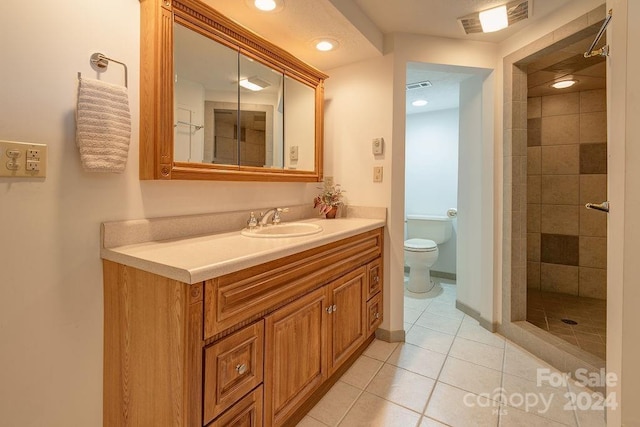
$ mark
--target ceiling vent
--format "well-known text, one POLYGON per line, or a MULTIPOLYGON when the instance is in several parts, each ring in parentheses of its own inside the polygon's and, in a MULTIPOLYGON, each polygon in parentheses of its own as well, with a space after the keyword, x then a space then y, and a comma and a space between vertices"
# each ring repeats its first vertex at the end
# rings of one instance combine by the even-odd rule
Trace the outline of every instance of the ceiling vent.
POLYGON ((417 82, 415 83, 411 83, 406 85, 406 90, 412 90, 424 88, 432 87, 432 83, 430 81, 426 80, 424 81, 417 82))
MULTIPOLYGON (((507 8, 508 25, 510 26, 529 17, 529 13, 528 0, 516 0, 518 1, 513 1, 506 4, 507 8)), ((479 13, 476 13, 457 19, 462 25, 466 34, 481 33, 483 32, 479 17, 479 13)))

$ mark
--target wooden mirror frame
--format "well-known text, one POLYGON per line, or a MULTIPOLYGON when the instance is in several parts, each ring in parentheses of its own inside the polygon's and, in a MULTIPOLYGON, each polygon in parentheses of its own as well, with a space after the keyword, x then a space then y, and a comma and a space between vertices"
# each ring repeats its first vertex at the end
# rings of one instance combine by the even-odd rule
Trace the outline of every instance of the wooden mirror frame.
POLYGON ((322 181, 323 175, 323 121, 324 81, 328 76, 303 62, 282 49, 265 40, 198 0, 140 0, 141 10, 140 152, 140 180, 218 180, 241 181, 308 182, 322 181), (173 30, 174 20, 182 25, 226 45, 239 48, 240 53, 257 60, 315 89, 315 170, 309 171, 200 163, 175 162, 173 158, 174 146, 173 30))

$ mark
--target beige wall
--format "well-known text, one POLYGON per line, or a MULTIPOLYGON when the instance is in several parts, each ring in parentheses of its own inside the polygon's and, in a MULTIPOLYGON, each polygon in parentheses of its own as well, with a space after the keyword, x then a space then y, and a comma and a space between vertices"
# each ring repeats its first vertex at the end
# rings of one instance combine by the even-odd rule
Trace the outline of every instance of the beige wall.
POLYGON ((607 198, 606 115, 606 91, 601 89, 563 94, 528 98, 527 201, 527 288, 551 292, 556 292, 593 298, 606 299, 606 233, 607 217, 604 213, 583 209, 586 202, 600 203, 607 198))

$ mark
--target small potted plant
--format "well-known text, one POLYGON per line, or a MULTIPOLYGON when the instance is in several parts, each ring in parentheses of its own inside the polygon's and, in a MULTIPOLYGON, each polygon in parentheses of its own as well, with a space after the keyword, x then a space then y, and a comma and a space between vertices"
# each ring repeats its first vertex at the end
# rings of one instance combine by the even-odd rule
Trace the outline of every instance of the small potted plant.
POLYGON ((335 218, 338 208, 342 203, 343 191, 340 187, 340 185, 327 182, 324 183, 321 194, 315 197, 314 202, 314 208, 319 208, 319 214, 324 214, 326 218, 335 218))

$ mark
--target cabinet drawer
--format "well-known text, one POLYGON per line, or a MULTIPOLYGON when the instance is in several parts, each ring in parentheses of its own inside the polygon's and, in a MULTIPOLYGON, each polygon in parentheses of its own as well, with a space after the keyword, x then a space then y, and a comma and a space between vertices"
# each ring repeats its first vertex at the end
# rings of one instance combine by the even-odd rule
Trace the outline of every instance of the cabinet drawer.
POLYGON ((204 349, 204 424, 212 420, 231 406, 239 399, 263 382, 264 321, 261 321, 245 328, 204 349))
POLYGON ((306 293, 380 257, 382 252, 383 238, 382 229, 378 229, 280 259, 216 278, 205 283, 204 339, 206 340, 238 324, 266 314, 271 310, 284 302, 306 293))
POLYGON ((382 323, 383 317, 382 292, 380 292, 370 299, 367 303, 367 336, 374 332, 377 327, 382 323))
POLYGON ((376 294, 382 289, 382 260, 383 259, 379 258, 374 261, 368 264, 367 268, 368 272, 367 279, 368 277, 367 292, 367 301, 376 294))
POLYGON ((261 386, 238 402, 226 412, 213 422, 206 427, 263 427, 263 387, 261 386))

